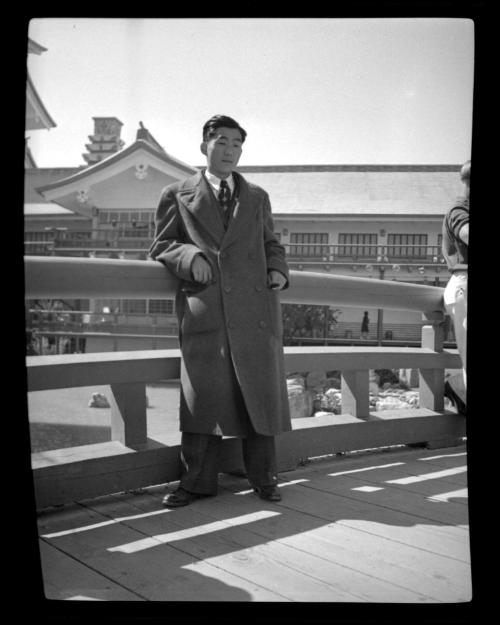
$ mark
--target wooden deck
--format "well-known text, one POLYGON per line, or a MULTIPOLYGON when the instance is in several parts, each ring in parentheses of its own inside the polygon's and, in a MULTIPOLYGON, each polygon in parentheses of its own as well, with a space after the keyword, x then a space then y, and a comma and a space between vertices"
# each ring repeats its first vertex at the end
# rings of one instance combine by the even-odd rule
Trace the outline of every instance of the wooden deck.
POLYGON ((245 478, 221 474, 219 496, 198 501, 185 508, 169 510, 160 506, 166 485, 84 501, 40 512, 38 520, 45 594, 48 599, 111 601, 190 601, 307 602, 375 602, 432 604, 470 602, 472 593, 469 549, 466 450, 464 446, 432 450, 408 448, 372 453, 348 455, 314 461, 294 471, 280 474, 282 503, 265 503, 249 491, 245 478))

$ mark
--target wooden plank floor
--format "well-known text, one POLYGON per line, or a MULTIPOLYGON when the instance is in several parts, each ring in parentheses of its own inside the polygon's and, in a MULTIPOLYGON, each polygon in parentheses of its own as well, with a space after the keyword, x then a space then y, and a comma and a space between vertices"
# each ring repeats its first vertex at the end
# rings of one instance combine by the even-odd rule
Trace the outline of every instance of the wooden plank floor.
POLYGON ((45 594, 49 599, 116 601, 192 601, 453 603, 471 601, 471 590, 465 446, 434 450, 401 448, 382 452, 350 455, 315 461, 294 471, 281 474, 281 503, 264 502, 249 491, 245 478, 221 474, 219 496, 198 501, 186 507, 170 511, 160 505, 167 486, 156 486, 139 492, 111 495, 41 512, 38 519, 45 594))

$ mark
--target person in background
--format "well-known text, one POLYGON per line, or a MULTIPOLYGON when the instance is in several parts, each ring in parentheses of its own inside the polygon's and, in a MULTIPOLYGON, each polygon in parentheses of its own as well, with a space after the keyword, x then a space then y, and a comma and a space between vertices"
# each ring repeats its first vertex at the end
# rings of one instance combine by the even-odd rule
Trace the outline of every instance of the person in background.
POLYGON ((365 340, 367 340, 369 336, 369 321, 368 312, 366 311, 365 310, 364 315, 362 320, 361 329, 361 338, 365 340))
POLYGON ((217 491, 218 465, 217 458, 223 436, 240 437, 247 480, 261 499, 278 502, 281 498, 277 485, 276 434, 291 430, 291 424, 284 366, 281 310, 278 291, 287 287, 289 274, 284 248, 275 237, 269 196, 263 189, 249 182, 235 171, 247 133, 235 120, 227 116, 213 116, 203 127, 201 149, 207 160, 207 167, 186 180, 174 183, 163 189, 155 217, 155 237, 149 252, 151 257, 164 264, 179 280, 176 301, 181 352, 181 385, 180 416, 182 473, 178 489, 164 497, 163 504, 167 507, 184 506, 201 497, 215 495, 217 491))
POLYGON ((469 206, 471 162, 469 159, 460 169, 460 178, 463 185, 463 194, 459 196, 444 218, 442 226, 442 252, 451 275, 444 292, 444 302, 446 311, 452 319, 457 346, 462 362, 464 387, 466 388, 467 316, 468 249, 469 239, 469 206))

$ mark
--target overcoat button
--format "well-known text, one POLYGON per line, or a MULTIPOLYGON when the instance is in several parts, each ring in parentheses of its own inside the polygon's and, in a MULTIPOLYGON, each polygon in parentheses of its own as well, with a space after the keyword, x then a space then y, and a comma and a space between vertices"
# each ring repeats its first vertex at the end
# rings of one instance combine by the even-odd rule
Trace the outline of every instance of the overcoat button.
POLYGON ((261 292, 263 289, 264 288, 260 285, 255 285, 255 290, 259 292, 261 292))
POLYGON ((219 254, 220 258, 224 258, 226 257, 226 253, 224 252, 220 252, 219 254))
POLYGON ((260 322, 259 320, 259 325, 261 328, 265 328, 267 325, 265 321, 261 320, 260 322))
POLYGON ((226 293, 230 293, 232 289, 233 288, 229 286, 225 286, 224 289, 224 290, 226 293))

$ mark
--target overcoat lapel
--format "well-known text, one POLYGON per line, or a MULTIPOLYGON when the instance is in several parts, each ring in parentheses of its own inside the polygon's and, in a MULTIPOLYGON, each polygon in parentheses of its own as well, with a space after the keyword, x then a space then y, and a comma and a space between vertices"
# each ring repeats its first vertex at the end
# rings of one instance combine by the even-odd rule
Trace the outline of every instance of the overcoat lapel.
POLYGON ((209 188, 208 183, 200 172, 186 180, 178 195, 179 200, 204 228, 219 246, 224 237, 225 231, 221 216, 214 195, 209 188))
POLYGON ((248 221, 254 215, 257 208, 257 199, 250 189, 245 179, 237 173, 233 172, 233 176, 238 176, 238 185, 239 191, 233 209, 233 214, 224 238, 224 247, 228 246, 245 228, 248 221))

